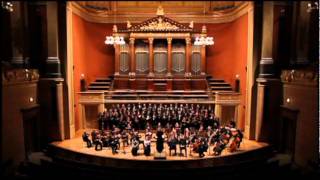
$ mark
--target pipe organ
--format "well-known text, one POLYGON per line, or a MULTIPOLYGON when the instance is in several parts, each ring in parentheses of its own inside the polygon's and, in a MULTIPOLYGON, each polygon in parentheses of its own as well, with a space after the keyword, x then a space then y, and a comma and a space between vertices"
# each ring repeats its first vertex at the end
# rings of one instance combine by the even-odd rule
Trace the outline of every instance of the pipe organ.
POLYGON ((162 81, 165 86, 164 90, 172 90, 172 84, 179 81, 185 84, 176 90, 184 90, 189 88, 200 89, 205 89, 206 75, 205 65, 206 67, 205 45, 193 45, 193 41, 197 38, 202 37, 206 37, 206 29, 204 26, 200 32, 193 28, 193 22, 188 26, 175 21, 165 16, 163 12, 158 11, 157 16, 138 24, 132 25, 129 21, 126 29, 113 28, 113 36, 119 36, 124 37, 126 44, 120 45, 114 43, 115 53, 115 59, 114 88, 119 89, 140 89, 136 87, 138 81, 143 81, 148 84, 149 90, 156 90, 154 86, 156 81, 162 81), (196 87, 190 87, 192 83, 196 87), (195 83, 192 81, 198 81, 195 83))

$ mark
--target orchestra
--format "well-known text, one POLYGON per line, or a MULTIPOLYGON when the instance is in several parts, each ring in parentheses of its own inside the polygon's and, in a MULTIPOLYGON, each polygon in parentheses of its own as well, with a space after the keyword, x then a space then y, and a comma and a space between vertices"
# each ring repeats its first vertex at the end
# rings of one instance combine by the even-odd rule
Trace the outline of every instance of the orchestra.
POLYGON ((148 157, 151 153, 152 142, 156 141, 156 150, 160 153, 164 150, 163 142, 167 142, 171 157, 171 151, 175 150, 173 155, 177 155, 177 146, 180 148, 180 155, 187 156, 187 147, 189 147, 191 157, 193 152, 199 154, 199 157, 204 157, 206 152, 211 148, 214 155, 220 155, 224 149, 228 148, 231 153, 239 149, 243 136, 241 130, 237 129, 234 120, 225 125, 221 127, 219 118, 214 115, 212 105, 188 104, 142 104, 114 104, 102 113, 98 115, 99 126, 100 130, 93 130, 91 133, 91 141, 88 133, 84 132, 82 138, 89 149, 93 143, 96 150, 102 150, 103 147, 110 147, 115 155, 120 148, 120 140, 122 143, 123 152, 125 152, 125 147, 131 145, 131 151, 132 155, 137 156, 139 151, 139 145, 143 143, 144 153, 148 157), (181 153, 183 149, 186 153, 181 153), (155 137, 152 136, 155 131, 155 137), (143 137, 141 134, 144 134, 144 140, 143 137))

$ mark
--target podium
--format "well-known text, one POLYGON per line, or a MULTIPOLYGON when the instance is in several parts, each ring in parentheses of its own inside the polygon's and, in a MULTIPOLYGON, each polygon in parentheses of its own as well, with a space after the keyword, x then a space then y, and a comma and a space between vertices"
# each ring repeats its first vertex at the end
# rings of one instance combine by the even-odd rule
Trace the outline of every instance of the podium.
POLYGON ((154 159, 162 159, 162 160, 166 159, 166 153, 163 151, 160 153, 156 151, 155 151, 154 155, 154 159))

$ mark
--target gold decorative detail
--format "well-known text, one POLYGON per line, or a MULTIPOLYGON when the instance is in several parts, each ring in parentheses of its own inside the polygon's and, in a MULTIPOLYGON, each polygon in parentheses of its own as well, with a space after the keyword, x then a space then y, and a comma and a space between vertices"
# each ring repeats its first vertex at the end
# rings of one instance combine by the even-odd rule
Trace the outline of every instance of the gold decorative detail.
POLYGON ((149 44, 153 44, 153 42, 154 38, 148 38, 149 42, 149 44))
POLYGON ((186 43, 187 44, 191 44, 191 38, 188 37, 185 39, 186 43))
POLYGON ((160 39, 164 38, 171 37, 175 39, 183 39, 187 37, 190 37, 190 33, 170 33, 172 34, 166 33, 150 33, 144 32, 146 33, 130 33, 130 37, 133 37, 138 39, 141 38, 146 38, 151 37, 156 39, 158 38, 162 38, 160 39))
POLYGON ((38 70, 34 69, 17 69, 13 70, 3 71, 2 76, 3 84, 7 84, 20 83, 32 81, 38 81, 39 79, 39 75, 38 70))
POLYGON ((123 44, 125 45, 118 45, 120 48, 120 52, 127 52, 128 53, 129 52, 129 48, 128 44, 123 44))
POLYGON ((190 28, 193 28, 194 26, 194 22, 192 20, 189 25, 190 28))
POLYGON ((129 38, 130 44, 134 44, 135 40, 135 38, 129 38))
POLYGON ((207 33, 207 29, 205 25, 203 25, 202 28, 202 33, 207 33))
POLYGON ((148 24, 140 27, 140 30, 157 30, 161 31, 166 30, 175 30, 180 29, 177 26, 168 22, 164 22, 162 17, 160 17, 159 16, 158 21, 155 21, 151 22, 148 24))
POLYGON ((115 25, 113 25, 113 32, 117 32, 118 30, 117 31, 117 26, 115 25))
POLYGON ((127 27, 128 29, 132 27, 131 23, 129 22, 131 21, 127 21, 127 27))
POLYGON ((318 74, 313 71, 301 70, 283 70, 281 74, 281 78, 282 82, 293 83, 304 83, 302 84, 309 83, 317 83, 318 81, 318 74))
POLYGON ((163 10, 162 6, 159 6, 157 10, 157 13, 155 13, 159 16, 163 16, 164 14, 164 8, 163 10))
POLYGON ((171 44, 172 43, 172 39, 173 38, 169 37, 167 39, 168 44, 171 44))

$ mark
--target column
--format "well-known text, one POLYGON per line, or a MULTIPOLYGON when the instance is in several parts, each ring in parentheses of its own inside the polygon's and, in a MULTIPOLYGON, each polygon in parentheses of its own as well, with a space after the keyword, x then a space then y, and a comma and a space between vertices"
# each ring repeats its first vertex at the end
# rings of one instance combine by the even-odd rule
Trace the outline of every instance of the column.
POLYGON ((47 36, 46 34, 47 42, 47 56, 45 70, 45 76, 50 79, 46 80, 53 81, 56 85, 56 95, 57 111, 52 113, 57 113, 57 119, 56 119, 58 127, 58 132, 57 136, 58 140, 64 140, 64 126, 63 95, 63 81, 64 81, 61 77, 61 68, 59 56, 59 47, 58 40, 59 36, 58 29, 58 6, 57 2, 49 2, 48 0, 47 4, 47 14, 46 18, 47 22, 46 27, 47 25, 47 36))
POLYGON ((47 49, 46 70, 46 77, 54 78, 58 78, 61 77, 61 71, 59 55, 58 48, 58 16, 57 12, 58 12, 57 6, 57 2, 53 2, 48 1, 47 4, 47 43, 48 49, 47 49))
MULTIPOLYGON (((43 111, 47 113, 41 115, 44 120, 52 125, 47 133, 48 139, 53 140, 65 140, 65 128, 64 117, 69 118, 64 113, 64 97, 65 89, 63 84, 65 80, 62 78, 61 69, 59 55, 59 45, 58 41, 59 35, 58 26, 58 6, 57 2, 48 2, 43 2, 46 6, 46 12, 45 17, 46 26, 44 36, 46 39, 47 46, 44 46, 47 53, 45 62, 44 75, 40 78, 38 86, 39 92, 38 97, 41 106, 43 106, 43 111), (47 91, 52 88, 55 89, 47 91), (56 108, 52 108, 53 105, 56 108)), ((62 33, 59 34, 62 36, 62 33)))
POLYGON ((98 108, 97 106, 98 110, 97 108, 98 113, 103 113, 105 110, 104 97, 104 93, 100 93, 99 96, 99 98, 101 102, 102 103, 98 104, 98 108))
POLYGON ((68 106, 69 116, 68 114, 69 122, 65 132, 69 131, 70 132, 65 134, 69 134, 69 136, 65 136, 65 138, 73 138, 75 135, 75 108, 74 103, 75 105, 74 88, 74 73, 73 68, 74 64, 73 53, 73 11, 70 3, 67 3, 67 9, 66 7, 67 15, 67 23, 66 21, 67 29, 67 67, 66 80, 68 88, 68 98, 69 96, 68 106))
POLYGON ((130 60, 131 64, 130 62, 131 67, 130 69, 131 73, 128 75, 135 76, 135 68, 136 70, 135 63, 135 49, 134 44, 135 38, 131 38, 129 39, 130 41, 130 60))
POLYGON ((234 115, 234 120, 236 123, 237 128, 240 128, 241 127, 239 119, 240 119, 241 111, 241 105, 239 104, 237 104, 233 107, 235 108, 234 115))
POLYGON ((273 41, 272 43, 273 33, 273 2, 267 2, 263 2, 263 15, 262 38, 262 44, 261 57, 259 70, 259 78, 256 79, 258 85, 257 92, 257 103, 256 116, 255 135, 255 139, 258 141, 269 142, 273 141, 273 135, 270 131, 276 127, 274 121, 279 118, 278 116, 277 109, 280 103, 280 100, 281 84, 279 79, 275 78, 274 73, 274 65, 272 55, 272 49, 273 41))
POLYGON ((215 111, 214 112, 215 116, 219 118, 221 122, 221 118, 222 108, 220 104, 215 104, 215 111))
POLYGON ((85 129, 86 127, 86 113, 85 108, 86 110, 85 106, 87 105, 83 104, 79 104, 79 112, 78 110, 79 118, 79 122, 80 122, 79 126, 81 126, 78 128, 82 129, 85 129))
POLYGON ((167 68, 167 76, 170 77, 172 76, 171 72, 172 66, 172 38, 167 38, 168 47, 167 50, 168 59, 167 68))
POLYGON ((265 96, 264 98, 266 85, 265 82, 267 81, 260 81, 258 84, 257 104, 256 122, 255 136, 255 140, 260 141, 261 141, 266 138, 262 138, 262 134, 263 128, 262 128, 264 113, 264 104, 265 96))
POLYGON ((59 136, 59 140, 63 140, 65 139, 64 122, 64 115, 63 110, 64 112, 63 99, 63 85, 61 81, 56 84, 56 98, 57 104, 58 121, 58 130, 59 130, 58 134, 59 136))
POLYGON ((206 75, 206 47, 205 45, 201 45, 201 75, 206 75))
POLYGON ((105 105, 103 104, 99 104, 98 107, 98 113, 103 113, 105 109, 105 105))
POLYGON ((185 54, 186 56, 185 61, 186 59, 185 64, 185 75, 186 77, 191 76, 190 66, 190 62, 191 46, 191 39, 192 38, 188 37, 185 39, 186 43, 186 50, 185 54))
POLYGON ((263 15, 262 44, 261 58, 259 68, 259 77, 262 78, 273 77, 274 75, 274 61, 272 57, 273 33, 273 14, 274 10, 273 3, 272 1, 268 1, 263 3, 263 15))
POLYGON ((120 45, 118 44, 114 44, 115 52, 115 69, 114 67, 115 71, 115 74, 113 75, 118 76, 120 75, 119 70, 120 62, 119 64, 120 60, 120 45))
POLYGON ((148 38, 149 44, 149 75, 150 77, 154 76, 154 61, 153 56, 154 58, 153 49, 153 42, 154 38, 148 38))
POLYGON ((24 56, 23 58, 25 48, 24 43, 25 43, 24 39, 26 38, 24 35, 24 26, 23 7, 24 9, 23 3, 25 2, 12 1, 13 7, 14 10, 11 13, 11 18, 10 26, 11 32, 12 46, 11 44, 12 52, 12 57, 10 61, 12 65, 16 66, 17 67, 22 67, 24 64, 24 56))
POLYGON ((261 53, 262 27, 262 13, 263 15, 262 6, 262 1, 260 2, 250 2, 248 12, 248 47, 254 47, 252 48, 248 48, 247 55, 248 55, 247 64, 247 76, 246 85, 247 89, 245 114, 246 112, 245 121, 245 126, 244 137, 245 137, 251 140, 255 140, 255 136, 256 106, 256 97, 257 89, 254 85, 258 74, 254 74, 259 67, 260 58, 256 56, 261 53))

